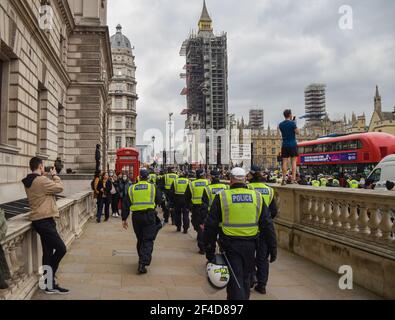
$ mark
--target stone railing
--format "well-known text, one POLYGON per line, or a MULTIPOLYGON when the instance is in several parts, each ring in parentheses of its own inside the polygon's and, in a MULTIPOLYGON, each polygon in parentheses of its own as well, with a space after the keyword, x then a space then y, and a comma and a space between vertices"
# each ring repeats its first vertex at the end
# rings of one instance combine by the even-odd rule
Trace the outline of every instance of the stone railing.
MULTIPOLYGON (((29 299, 34 293, 37 287, 39 276, 39 269, 41 265, 41 261, 42 253, 40 240, 36 233, 32 229, 31 224, 26 215, 12 219, 7 222, 8 226, 8 230, 6 238, 1 244, 4 250, 6 259, 11 273, 11 278, 8 282, 10 288, 5 290, 0 290, 0 299, 10 299, 14 300, 21 299, 29 299)), ((68 247, 77 238, 81 235, 83 228, 94 212, 94 207, 93 194, 90 192, 83 192, 64 199, 58 200, 57 204, 60 211, 60 217, 57 221, 57 227, 60 235, 68 247)))
POLYGON ((279 214, 276 220, 279 246, 311 260, 337 273, 340 266, 349 265, 353 268, 354 282, 386 298, 395 298, 395 192, 345 189, 335 188, 318 188, 299 186, 289 186, 281 187, 273 185, 277 195, 276 199, 279 210, 279 214))

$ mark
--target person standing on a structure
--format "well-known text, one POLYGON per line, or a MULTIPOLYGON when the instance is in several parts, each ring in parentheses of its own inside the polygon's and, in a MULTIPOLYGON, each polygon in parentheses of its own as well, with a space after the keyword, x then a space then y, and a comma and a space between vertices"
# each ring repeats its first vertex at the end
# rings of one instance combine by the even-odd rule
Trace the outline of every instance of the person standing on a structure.
POLYGON ((298 149, 297 144, 296 135, 300 133, 299 129, 297 128, 296 119, 292 114, 292 110, 288 109, 284 111, 285 120, 279 124, 279 128, 281 132, 282 136, 282 150, 281 154, 282 160, 282 172, 283 176, 282 185, 286 185, 286 180, 287 172, 289 165, 289 161, 291 158, 292 174, 292 184, 297 184, 296 179, 297 161, 298 153, 298 149))

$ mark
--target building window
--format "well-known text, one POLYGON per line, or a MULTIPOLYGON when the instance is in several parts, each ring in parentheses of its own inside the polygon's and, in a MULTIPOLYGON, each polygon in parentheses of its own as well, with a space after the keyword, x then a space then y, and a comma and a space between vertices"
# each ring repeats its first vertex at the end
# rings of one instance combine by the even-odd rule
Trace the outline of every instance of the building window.
POLYGON ((128 110, 133 110, 133 100, 130 98, 128 98, 127 102, 127 106, 128 110))
POLYGON ((116 144, 116 149, 120 149, 122 146, 122 137, 118 136, 114 139, 116 139, 115 146, 116 144))
POLYGON ((126 129, 132 129, 133 125, 133 119, 130 117, 126 117, 126 129))
POLYGON ((47 110, 48 98, 48 92, 46 88, 45 88, 43 84, 39 83, 37 105, 37 153, 40 155, 45 155, 46 146, 48 142, 47 137, 47 129, 45 125, 46 122, 48 109, 47 110))
POLYGON ((272 148, 272 154, 276 154, 276 149, 274 148, 272 148))
POLYGON ((120 98, 116 98, 115 103, 115 107, 119 109, 122 108, 122 99, 120 98))
POLYGON ((120 118, 116 118, 115 125, 115 129, 122 129, 122 119, 120 118))
POLYGON ((0 144, 8 144, 9 116, 9 99, 8 95, 9 85, 9 69, 10 65, 8 61, 2 60, 0 55, 0 144))
POLYGON ((126 147, 128 148, 133 147, 133 138, 131 137, 126 137, 126 147))

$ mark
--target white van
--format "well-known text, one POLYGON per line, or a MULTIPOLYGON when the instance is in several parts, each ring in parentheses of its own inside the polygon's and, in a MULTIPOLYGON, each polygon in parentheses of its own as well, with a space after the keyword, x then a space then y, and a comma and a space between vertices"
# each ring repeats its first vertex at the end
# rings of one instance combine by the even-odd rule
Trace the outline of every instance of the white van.
POLYGON ((389 181, 395 182, 395 154, 386 157, 379 163, 369 176, 368 179, 372 180, 375 185, 376 185, 375 189, 386 189, 386 182, 389 181))

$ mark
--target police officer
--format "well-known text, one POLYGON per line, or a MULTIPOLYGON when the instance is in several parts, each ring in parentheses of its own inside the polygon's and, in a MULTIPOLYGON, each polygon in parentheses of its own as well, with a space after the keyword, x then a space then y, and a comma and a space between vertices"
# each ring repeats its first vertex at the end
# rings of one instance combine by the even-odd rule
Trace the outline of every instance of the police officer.
POLYGON ((252 275, 255 269, 255 254, 257 247, 257 240, 260 232, 265 240, 268 248, 270 258, 270 262, 275 262, 277 255, 277 242, 273 222, 266 205, 263 200, 262 195, 257 191, 248 189, 246 182, 246 173, 244 169, 240 168, 234 168, 231 173, 231 185, 230 190, 225 190, 215 197, 209 214, 206 221, 205 226, 204 238, 206 246, 206 257, 210 262, 213 258, 215 253, 217 237, 219 233, 219 242, 221 249, 226 255, 229 262, 229 267, 233 270, 227 289, 227 296, 228 300, 248 300, 250 296, 250 286, 252 275))
POLYGON ((199 254, 204 255, 205 251, 203 235, 204 227, 204 222, 207 216, 208 210, 207 205, 203 201, 203 196, 205 189, 209 184, 208 180, 204 179, 204 171, 200 169, 196 171, 196 180, 190 182, 185 195, 188 206, 191 208, 192 214, 192 224, 194 229, 197 233, 197 242, 199 249, 199 254))
POLYGON ((348 187, 352 189, 358 189, 359 187, 359 182, 354 178, 351 179, 351 177, 348 181, 347 179, 348 185, 348 187))
MULTIPOLYGON (((167 201, 167 205, 165 205, 163 209, 164 217, 164 223, 168 224, 170 215, 170 211, 174 204, 171 201, 171 194, 170 196, 171 191, 171 187, 174 181, 174 180, 178 178, 178 175, 174 173, 174 169, 171 167, 168 168, 168 173, 164 175, 164 190, 167 201)), ((172 223, 174 226, 175 222, 172 216, 172 223)))
MULTIPOLYGON (((256 274, 257 280, 257 284, 255 287, 256 291, 262 294, 266 294, 266 286, 268 281, 269 273, 269 252, 267 244, 264 235, 260 233, 259 235, 257 252, 256 253, 256 264, 257 270, 256 274)), ((277 208, 276 204, 274 200, 274 190, 263 182, 263 178, 261 172, 261 168, 257 166, 253 165, 251 168, 249 175, 250 180, 248 185, 249 189, 257 191, 261 193, 264 200, 265 205, 268 207, 271 218, 274 219, 277 215, 277 208)))
POLYGON ((177 232, 181 232, 183 226, 183 233, 187 234, 190 226, 189 209, 188 211, 185 195, 187 189, 189 184, 189 180, 186 173, 181 173, 179 178, 175 179, 172 185, 170 194, 172 199, 172 201, 175 205, 174 219, 177 228, 177 232))
POLYGON ((153 246, 158 232, 161 227, 160 221, 155 210, 156 206, 161 203, 161 195, 154 184, 149 182, 149 172, 145 169, 140 169, 140 181, 136 184, 131 186, 128 191, 129 197, 130 211, 122 212, 123 229, 127 230, 129 226, 127 220, 131 210, 132 216, 133 228, 137 238, 137 249, 139 260, 138 273, 143 274, 147 273, 146 267, 150 265, 152 258, 153 246))
POLYGON ((208 212, 216 195, 222 191, 228 189, 228 185, 224 184, 220 182, 220 173, 218 170, 214 170, 210 172, 211 180, 211 184, 207 186, 202 199, 208 208, 208 212))
POLYGON ((150 175, 149 173, 149 181, 154 184, 156 185, 157 181, 157 174, 155 172, 154 168, 151 167, 149 171, 150 175))
POLYGON ((315 180, 314 178, 311 182, 311 185, 314 187, 320 187, 321 185, 320 181, 319 180, 315 178, 315 180))

